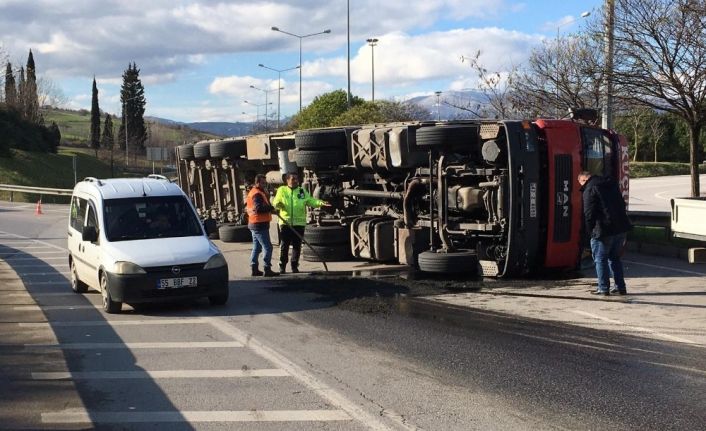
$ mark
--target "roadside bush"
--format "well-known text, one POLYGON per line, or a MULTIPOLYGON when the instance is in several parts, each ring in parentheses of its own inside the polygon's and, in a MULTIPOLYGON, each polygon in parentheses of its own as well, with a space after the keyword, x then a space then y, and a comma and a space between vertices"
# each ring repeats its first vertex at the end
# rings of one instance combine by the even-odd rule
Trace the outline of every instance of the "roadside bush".
MULTIPOLYGON (((690 165, 687 163, 665 162, 630 162, 630 178, 638 178, 662 176, 677 175, 690 175, 690 165)), ((700 167, 700 172, 706 173, 706 165, 702 164, 700 167)))

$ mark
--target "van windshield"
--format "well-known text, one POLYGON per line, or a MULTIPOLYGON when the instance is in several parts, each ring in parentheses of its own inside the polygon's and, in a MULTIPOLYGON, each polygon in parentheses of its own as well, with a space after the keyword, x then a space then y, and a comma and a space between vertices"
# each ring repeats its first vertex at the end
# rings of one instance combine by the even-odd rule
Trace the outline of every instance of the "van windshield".
POLYGON ((203 230, 191 207, 183 196, 165 196, 163 197, 148 197, 104 200, 104 219, 106 236, 109 242, 119 241, 175 237, 202 236, 203 230))

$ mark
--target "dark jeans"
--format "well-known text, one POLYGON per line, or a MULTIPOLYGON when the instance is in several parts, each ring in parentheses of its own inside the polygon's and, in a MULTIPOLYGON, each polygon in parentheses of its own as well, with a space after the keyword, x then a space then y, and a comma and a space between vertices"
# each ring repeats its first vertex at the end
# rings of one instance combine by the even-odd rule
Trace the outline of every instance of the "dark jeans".
POLYGON ((626 233, 604 237, 600 239, 591 239, 591 248, 595 265, 598 281, 598 290, 604 292, 609 290, 610 286, 610 277, 612 276, 614 280, 616 288, 620 291, 625 291, 626 287, 620 254, 626 239, 626 233))
POLYGON ((298 268, 302 242, 299 236, 303 237, 305 229, 305 226, 295 226, 279 225, 280 241, 280 265, 285 266, 288 261, 288 255, 290 244, 292 248, 291 266, 298 268), (300 235, 298 236, 292 231, 293 229, 300 235))
POLYGON ((259 227, 254 229, 249 227, 253 238, 253 247, 250 260, 251 266, 258 266, 258 258, 262 250, 264 250, 264 255, 263 259, 265 268, 271 268, 271 263, 272 251, 273 249, 269 234, 269 227, 265 227, 257 226, 259 227))

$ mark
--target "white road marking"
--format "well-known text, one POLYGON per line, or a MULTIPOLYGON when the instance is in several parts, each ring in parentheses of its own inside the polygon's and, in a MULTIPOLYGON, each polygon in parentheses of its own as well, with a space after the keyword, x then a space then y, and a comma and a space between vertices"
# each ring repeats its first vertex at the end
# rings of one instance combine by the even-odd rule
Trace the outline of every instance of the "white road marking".
POLYGON ((19 323, 19 327, 41 327, 45 326, 58 327, 72 327, 95 326, 104 326, 151 325, 163 325, 186 324, 205 324, 209 322, 199 318, 185 318, 181 319, 166 319, 162 320, 158 319, 152 319, 148 320, 144 319, 138 320, 130 320, 106 321, 102 320, 98 321, 65 321, 43 322, 19 323))
POLYGON ((173 379, 177 378, 181 379, 192 378, 236 378, 259 377, 288 377, 289 375, 286 371, 278 369, 254 369, 250 370, 172 370, 150 371, 108 371, 86 372, 33 372, 31 377, 35 380, 63 380, 67 379, 76 380, 132 379, 173 379))
POLYGON ((70 265, 67 263, 57 263, 49 265, 50 264, 44 263, 40 263, 42 264, 28 264, 10 265, 14 268, 12 269, 23 268, 35 268, 39 267, 44 268, 48 266, 55 267, 67 267, 70 265))
POLYGON ((67 286, 68 284, 68 280, 66 279, 62 281, 40 281, 34 282, 30 281, 26 281, 23 283, 27 286, 42 285, 53 285, 62 286, 65 282, 67 286))
POLYGON ((687 339, 666 334, 646 328, 635 326, 633 326, 621 321, 608 318, 591 313, 580 310, 571 310, 573 313, 609 323, 623 326, 634 331, 650 334, 672 341, 683 343, 699 345, 699 343, 687 339))
POLYGON ((143 412, 106 412, 88 411, 81 409, 73 409, 60 412, 42 413, 42 423, 145 423, 184 422, 188 423, 209 422, 291 422, 314 421, 347 421, 352 418, 341 410, 297 410, 263 411, 258 410, 242 411, 165 411, 143 412))
POLYGON ((65 276, 69 275, 69 272, 55 271, 57 272, 18 272, 16 273, 20 276, 32 276, 36 275, 49 276, 65 276))
MULTIPOLYGON (((66 255, 67 252, 59 251, 40 251, 31 253, 33 255, 46 255, 44 254, 54 255, 59 254, 66 255)), ((0 252, 0 258, 16 256, 23 256, 25 255, 18 251, 10 253, 8 252, 0 252)))
POLYGON ((36 243, 43 244, 47 246, 48 247, 66 252, 68 252, 68 249, 61 247, 55 245, 50 243, 39 240, 10 233, 6 232, 0 231, 0 235, 1 234, 15 238, 18 238, 30 240, 36 243))
POLYGON ((92 309, 96 309, 102 306, 97 304, 95 305, 64 305, 50 306, 28 305, 24 305, 14 306, 12 310, 19 311, 43 311, 66 310, 73 310, 92 309))
MULTIPOLYGON (((309 388, 314 393, 327 400, 334 406, 344 411, 354 419, 373 430, 391 430, 391 428, 347 398, 298 366, 290 360, 274 350, 264 345, 250 335, 220 319, 212 317, 205 317, 213 326, 225 334, 238 341, 277 367, 285 371, 309 388)), ((399 422, 398 424, 409 430, 418 428, 399 422)))
POLYGON ((23 293, 13 293, 6 295, 13 297, 23 297, 27 296, 34 297, 50 297, 71 296, 75 296, 78 294, 74 292, 50 293, 35 293, 31 294, 26 291, 23 293))
POLYGON ((63 350, 90 349, 175 349, 198 348, 230 348, 243 347, 242 343, 235 341, 228 341, 226 342, 138 342, 132 343, 128 342, 124 343, 75 343, 53 344, 24 344, 23 346, 28 349, 59 349, 63 350))
POLYGON ((628 260, 623 260, 624 263, 628 263, 632 264, 641 265, 658 269, 666 270, 674 272, 678 272, 686 274, 702 276, 706 276, 706 272, 700 272, 677 269, 676 268, 663 266, 628 260))
POLYGON ((65 260, 68 258, 63 256, 58 256, 56 257, 45 257, 41 258, 33 257, 20 257, 10 258, 6 259, 6 262, 27 261, 34 261, 38 260, 42 261, 53 260, 65 260))

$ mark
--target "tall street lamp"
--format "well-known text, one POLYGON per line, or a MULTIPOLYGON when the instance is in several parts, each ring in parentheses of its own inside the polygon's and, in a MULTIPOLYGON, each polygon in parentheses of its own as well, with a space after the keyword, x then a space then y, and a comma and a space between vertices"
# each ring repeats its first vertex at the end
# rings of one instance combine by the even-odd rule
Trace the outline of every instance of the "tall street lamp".
POLYGON ((437 121, 440 121, 440 97, 442 93, 441 91, 435 91, 434 95, 435 94, 437 98, 437 121))
MULTIPOLYGON (((247 100, 242 101, 246 104, 257 107, 256 108, 257 113, 256 120, 257 121, 259 121, 259 110, 261 106, 265 106, 269 104, 265 103, 261 104, 256 104, 251 102, 247 100)), ((269 105, 273 104, 270 101, 269 105)))
POLYGON ((258 64, 258 66, 267 69, 277 72, 278 76, 278 106, 277 129, 280 130, 280 107, 281 91, 280 93, 281 87, 281 73, 287 71, 297 69, 301 69, 301 65, 289 68, 283 69, 277 69, 269 67, 263 64, 258 64))
POLYGON ((137 99, 141 96, 136 94, 136 96, 123 100, 123 115, 124 123, 125 145, 125 166, 127 167, 129 162, 128 151, 129 144, 128 141, 128 118, 126 106, 129 101, 137 99))
POLYGON ((265 95, 265 131, 269 130, 268 129, 268 96, 269 92, 278 91, 284 88, 282 88, 267 90, 256 87, 254 85, 250 85, 250 88, 261 91, 266 94, 265 95))
MULTIPOLYGON (((559 117, 560 91, 559 82, 560 78, 559 61, 559 52, 560 32, 560 28, 565 25, 567 25, 576 22, 579 18, 574 18, 570 20, 557 25, 557 48, 556 57, 557 61, 556 74, 556 85, 555 83, 556 98, 555 117, 559 117)), ((580 18, 586 18, 591 15, 591 11, 585 11, 580 14, 580 18)))
POLYGON ((331 33, 330 28, 320 32, 303 35, 299 35, 282 30, 275 26, 270 29, 275 31, 295 37, 299 38, 299 76, 299 112, 302 108, 302 73, 301 69, 302 63, 302 39, 313 36, 323 34, 327 34, 331 33))
POLYGON ((374 102, 375 77, 374 70, 374 48, 377 44, 378 40, 377 38, 368 38, 366 40, 371 48, 371 54, 372 76, 372 102, 374 102))

